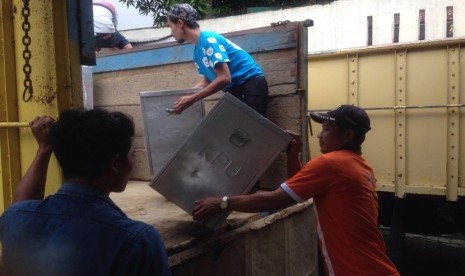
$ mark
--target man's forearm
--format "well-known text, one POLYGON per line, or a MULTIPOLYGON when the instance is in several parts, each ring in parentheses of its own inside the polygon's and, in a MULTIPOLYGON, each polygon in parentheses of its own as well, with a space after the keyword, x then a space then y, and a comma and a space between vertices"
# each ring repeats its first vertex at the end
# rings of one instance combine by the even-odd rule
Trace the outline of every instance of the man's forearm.
POLYGON ((196 93, 196 101, 198 101, 207 97, 223 89, 229 83, 227 79, 217 78, 212 82, 207 85, 196 93))
POLYGON ((231 210, 236 211, 250 213, 262 212, 267 211, 274 211, 282 209, 296 203, 287 193, 280 188, 273 191, 259 192, 249 195, 245 195, 233 196, 229 198, 229 206, 231 210))
POLYGON ((49 162, 52 152, 51 146, 39 148, 35 158, 31 165, 24 176, 20 181, 16 190, 13 197, 13 202, 32 199, 43 199, 45 191, 45 187, 48 167, 49 162))

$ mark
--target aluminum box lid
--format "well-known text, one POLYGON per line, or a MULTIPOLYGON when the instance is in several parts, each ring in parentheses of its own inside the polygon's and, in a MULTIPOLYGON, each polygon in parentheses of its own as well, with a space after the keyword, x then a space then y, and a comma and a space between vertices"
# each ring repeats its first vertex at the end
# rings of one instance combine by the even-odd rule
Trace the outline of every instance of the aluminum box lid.
POLYGON ((205 113, 204 108, 203 101, 198 101, 184 111, 180 114, 173 114, 168 112, 167 109, 172 108, 173 104, 179 97, 193 93, 196 89, 185 89, 181 90, 176 90, 154 91, 140 92, 142 118, 144 129, 145 146, 147 152, 150 171, 152 175, 157 174, 161 169, 172 157, 177 150, 200 122, 203 118, 205 113))
MULTIPOLYGON (((172 158, 154 179, 150 182, 150 186, 171 201, 190 214, 195 206, 194 201, 209 196, 237 195, 248 193, 256 183, 267 168, 287 145, 291 138, 286 132, 227 92, 195 129, 172 158)), ((208 228, 216 229, 230 213, 226 211, 205 223, 208 228)))

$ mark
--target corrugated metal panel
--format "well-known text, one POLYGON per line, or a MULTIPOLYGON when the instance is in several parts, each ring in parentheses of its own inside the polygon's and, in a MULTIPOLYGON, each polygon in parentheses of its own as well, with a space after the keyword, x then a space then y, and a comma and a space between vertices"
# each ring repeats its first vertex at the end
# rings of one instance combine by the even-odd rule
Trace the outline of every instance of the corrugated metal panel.
MULTIPOLYGON (((230 94, 226 93, 178 150, 175 155, 149 185, 190 214, 194 207, 194 200, 214 195, 218 196, 248 193, 258 180, 262 174, 289 142, 291 137, 281 129, 230 94)), ((230 214, 226 212, 210 220, 205 224, 211 228, 215 228, 230 214)))
MULTIPOLYGON (((363 146, 364 155, 374 167, 380 191, 395 192, 397 197, 402 197, 409 193, 433 195, 442 195, 452 201, 457 200, 457 196, 465 196, 464 171, 459 169, 465 167, 465 150, 459 139, 465 135, 465 87, 460 86, 460 77, 464 77, 465 65, 460 59, 465 55, 463 39, 443 41, 415 43, 385 47, 378 47, 350 50, 324 55, 309 56, 309 110, 322 110, 346 103, 355 104, 366 109, 372 120, 372 127, 363 146)), ((311 151, 314 155, 319 152, 319 146, 315 135, 310 141, 311 151)), ((313 124, 314 135, 320 130, 320 125, 313 124)))

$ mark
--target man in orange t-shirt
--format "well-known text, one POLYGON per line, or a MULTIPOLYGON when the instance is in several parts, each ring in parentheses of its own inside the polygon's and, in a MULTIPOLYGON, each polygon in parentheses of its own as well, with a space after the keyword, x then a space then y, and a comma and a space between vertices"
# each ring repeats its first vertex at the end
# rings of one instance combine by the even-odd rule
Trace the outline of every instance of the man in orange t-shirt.
POLYGON ((311 118, 322 125, 322 129, 318 136, 320 144, 320 149, 323 154, 313 159, 301 168, 298 156, 301 143, 299 136, 291 133, 294 137, 288 149, 288 173, 291 178, 281 184, 280 188, 270 192, 264 192, 248 195, 211 197, 197 201, 193 213, 194 219, 201 221, 224 209, 246 212, 258 212, 276 210, 313 198, 316 217, 316 225, 319 238, 321 253, 327 275, 400 275, 394 265, 387 256, 384 241, 377 227, 378 209, 375 178, 371 167, 361 155, 361 145, 365 139, 365 134, 371 129, 369 117, 364 110, 352 105, 343 105, 326 113, 310 113, 311 118))

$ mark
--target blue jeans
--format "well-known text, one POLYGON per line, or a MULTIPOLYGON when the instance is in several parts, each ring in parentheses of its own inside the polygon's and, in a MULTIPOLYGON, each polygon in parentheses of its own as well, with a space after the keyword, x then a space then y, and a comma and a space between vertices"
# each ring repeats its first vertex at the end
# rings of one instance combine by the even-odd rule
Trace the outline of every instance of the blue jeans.
POLYGON ((122 49, 127 45, 131 43, 122 35, 117 31, 115 33, 111 34, 98 34, 95 36, 96 40, 95 45, 96 48, 111 48, 116 47, 120 49, 122 49), (105 37, 109 35, 111 35, 109 37, 105 37))

